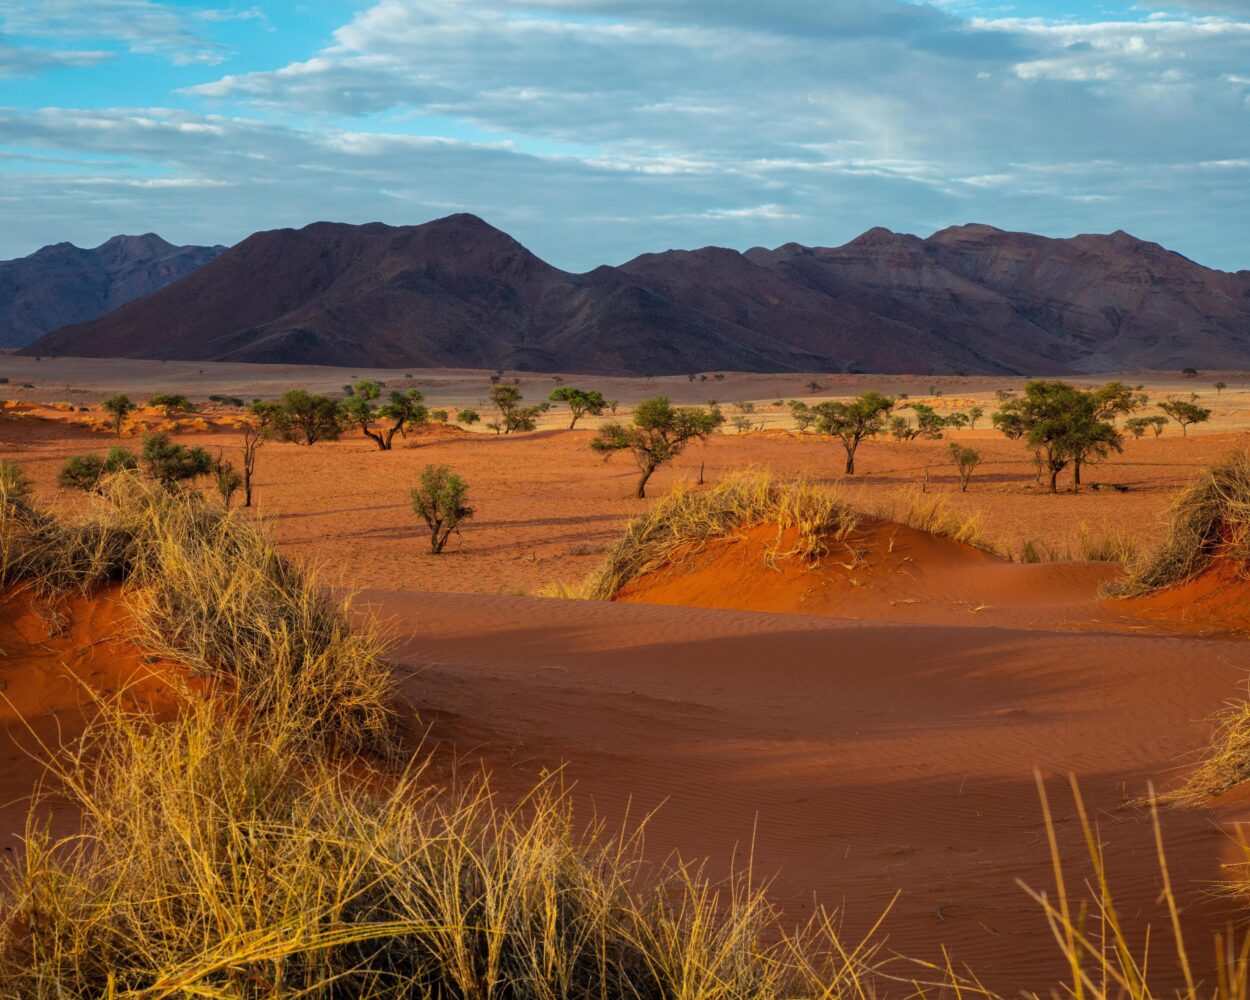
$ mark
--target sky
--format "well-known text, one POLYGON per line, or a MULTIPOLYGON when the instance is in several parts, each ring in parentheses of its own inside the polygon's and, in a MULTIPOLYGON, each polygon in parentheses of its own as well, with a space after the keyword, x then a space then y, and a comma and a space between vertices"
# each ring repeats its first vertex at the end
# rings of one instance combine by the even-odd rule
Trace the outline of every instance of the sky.
POLYGON ((324 221, 413 224, 457 212, 478 214, 557 266, 578 271, 667 248, 775 246, 789 241, 836 247, 875 225, 922 235, 969 221, 1057 236, 1122 229, 1227 271, 1250 266, 1250 0, 739 0, 243 0, 0 0, 0 259, 19 256, 60 240, 91 247, 118 233, 157 232, 174 243, 235 243, 254 231, 324 221))

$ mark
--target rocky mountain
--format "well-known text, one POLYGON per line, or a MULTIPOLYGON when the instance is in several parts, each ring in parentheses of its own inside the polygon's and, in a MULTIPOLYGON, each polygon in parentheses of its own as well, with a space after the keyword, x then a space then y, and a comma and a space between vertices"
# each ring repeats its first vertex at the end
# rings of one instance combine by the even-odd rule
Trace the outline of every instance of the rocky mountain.
POLYGON ((24 258, 0 261, 0 348, 27 345, 46 333, 65 326, 90 321, 132 301, 164 287, 204 265, 223 251, 225 247, 174 246, 152 233, 139 236, 117 235, 94 249, 83 249, 66 242, 47 246, 24 258))
POLYGON ((458 215, 417 226, 319 224, 255 234, 186 278, 98 319, 49 334, 27 349, 29 353, 264 362, 665 374, 712 370, 1037 373, 1201 367, 1250 368, 1250 272, 1218 272, 1122 232, 1054 239, 972 225, 944 230, 926 239, 877 228, 836 249, 786 244, 775 249, 667 251, 579 274, 560 271, 475 216, 458 215))

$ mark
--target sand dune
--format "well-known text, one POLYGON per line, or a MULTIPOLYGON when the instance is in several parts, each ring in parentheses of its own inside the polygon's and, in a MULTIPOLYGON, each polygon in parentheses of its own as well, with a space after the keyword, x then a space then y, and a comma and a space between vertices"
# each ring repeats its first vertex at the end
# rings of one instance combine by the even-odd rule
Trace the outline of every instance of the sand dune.
MULTIPOLYGON (((1076 772, 1102 830, 1119 902, 1139 930, 1154 911, 1158 882, 1147 813, 1129 804, 1148 784, 1173 785, 1210 735, 1209 716, 1240 690, 1250 658, 1240 643, 1105 632, 1074 634, 986 626, 980 618, 960 626, 853 622, 829 618, 625 604, 368 591, 361 598, 397 624, 400 665, 413 668, 403 690, 433 726, 432 736, 493 770, 504 788, 524 789, 537 774, 563 766, 579 801, 615 825, 658 808, 647 837, 653 856, 711 857, 716 873, 746 862, 754 840, 756 873, 774 880, 775 897, 797 918, 819 903, 847 907, 848 928, 860 928, 903 889, 889 925, 893 948, 933 959, 943 943, 994 986, 1010 990, 1047 986, 1061 969, 1044 944, 1045 924, 1016 881, 1048 885, 1044 834, 1032 772, 1037 767, 1061 800, 1063 775, 1076 772)), ((1197 933, 1234 917, 1232 905, 1209 896, 1230 845, 1221 829, 1241 807, 1227 805, 1211 810, 1175 810, 1164 815, 1166 842, 1197 933)), ((1060 801, 1059 824, 1073 880, 1085 873, 1069 800, 1060 801)))

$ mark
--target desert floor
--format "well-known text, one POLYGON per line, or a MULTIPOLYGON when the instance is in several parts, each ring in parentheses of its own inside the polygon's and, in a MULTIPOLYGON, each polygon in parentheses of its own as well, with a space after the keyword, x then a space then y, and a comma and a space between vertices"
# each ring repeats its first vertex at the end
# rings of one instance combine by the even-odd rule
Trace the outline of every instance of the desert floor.
MULTIPOLYGON (((712 559, 699 579, 653 579, 623 602, 598 603, 531 596, 550 583, 580 580, 648 502, 631 498, 636 472, 624 455, 606 463, 589 449, 592 430, 560 430, 555 412, 538 432, 503 437, 445 429, 413 436, 385 454, 357 435, 311 448, 267 442, 257 463, 257 507, 289 554, 316 564, 388 625, 414 728, 465 767, 491 769, 503 791, 520 793, 544 774, 571 787, 578 807, 616 829, 647 817, 648 851, 707 860, 713 875, 750 865, 788 914, 800 919, 818 905, 842 910, 849 933, 864 929, 901 893, 885 926, 897 951, 940 962, 942 946, 998 990, 1048 988, 1062 970, 1041 914, 1019 883, 1045 890, 1051 879, 1034 772, 1048 787, 1073 888, 1088 874, 1066 779, 1074 773, 1100 830, 1118 902, 1139 941, 1154 923, 1153 961, 1171 977, 1149 810, 1139 805, 1149 786, 1174 787, 1211 738, 1213 714, 1244 693, 1250 654, 1236 622, 1202 614, 1203 593, 1154 604, 1100 601, 1097 588, 1117 570, 1104 562, 1009 563, 943 540, 897 533, 888 542, 899 573, 838 568, 800 581, 802 604, 772 608, 733 575, 742 566, 712 559), (469 481, 475 514, 445 556, 428 556, 406 494, 428 463, 448 464, 469 481)), ((876 388, 962 410, 976 401, 992 411, 995 388, 1017 388, 1020 380, 826 377, 816 394, 803 387, 812 377, 728 375, 721 381, 565 379, 619 398, 620 409, 662 390, 680 402, 754 400, 764 431, 719 434, 655 476, 648 492, 657 497, 677 482, 755 466, 838 486, 862 510, 885 510, 922 488, 979 517, 983 536, 1002 553, 1017 556, 1027 541, 1077 556, 1081 536, 1126 535, 1146 549, 1159 540, 1170 498, 1196 471, 1243 444, 1250 427, 1250 391, 1243 376, 1126 376, 1158 398, 1197 390, 1216 413, 1210 426, 1127 442, 1124 453, 1086 471, 1086 482, 1128 487, 1048 494, 1038 487, 1026 449, 983 426, 951 435, 984 453, 968 493, 959 493, 945 442, 867 441, 855 477, 844 477, 838 443, 789 431, 776 398, 818 399, 876 388)), ((3 375, 37 388, 0 393, 19 403, 0 414, 0 455, 21 460, 43 498, 69 509, 83 500, 57 491, 55 473, 66 457, 113 444, 84 414, 41 404, 89 405, 117 389, 139 397, 162 389, 268 398, 298 383, 329 391, 359 376, 421 386, 432 406, 476 405, 485 396, 488 373, 403 373, 0 358, 3 375)), ((1215 892, 1224 865, 1241 859, 1235 829, 1250 813, 1245 795, 1234 793, 1203 807, 1164 810, 1161 825, 1202 975, 1212 974, 1211 933, 1245 914, 1239 903, 1215 892)), ((16 733, 31 713, 65 733, 78 705, 56 682, 65 667, 118 684, 92 638, 104 619, 35 664, 0 661, 12 712, 0 722, 16 733)), ((180 439, 238 458, 238 439, 225 409, 175 427, 180 439)), ((0 646, 30 624, 28 607, 1 606, 0 646)), ((31 780, 27 758, 12 753, 6 802, 31 780)), ((555 379, 521 374, 523 393, 545 398, 555 379)))

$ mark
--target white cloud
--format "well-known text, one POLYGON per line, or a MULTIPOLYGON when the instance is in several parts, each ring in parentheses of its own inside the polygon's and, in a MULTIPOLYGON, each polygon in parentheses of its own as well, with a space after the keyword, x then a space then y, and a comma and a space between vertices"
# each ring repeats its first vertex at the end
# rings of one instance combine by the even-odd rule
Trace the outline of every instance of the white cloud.
MULTIPOLYGON (((150 0, 0 0, 0 28, 9 34, 43 38, 100 39, 124 43, 131 52, 164 54, 177 63, 218 63, 225 57, 222 49, 204 38, 195 30, 190 13, 173 5, 150 0)), ((214 13, 202 11, 201 16, 214 13)))

